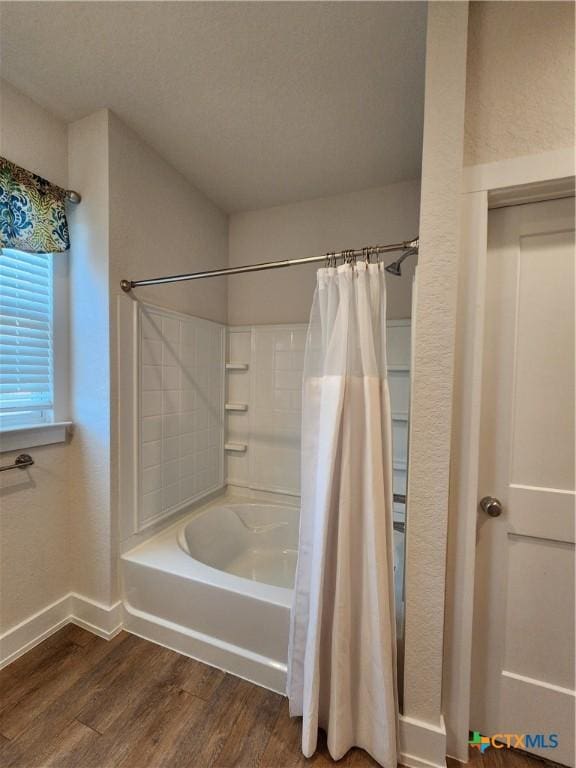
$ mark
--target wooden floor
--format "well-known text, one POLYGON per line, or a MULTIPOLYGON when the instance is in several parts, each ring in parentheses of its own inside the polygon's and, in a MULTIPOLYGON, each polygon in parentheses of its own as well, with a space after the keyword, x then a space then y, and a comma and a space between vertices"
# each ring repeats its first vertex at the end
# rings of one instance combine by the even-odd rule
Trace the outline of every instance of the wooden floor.
MULTIPOLYGON (((549 761, 545 761, 516 749, 500 749, 488 748, 483 755, 476 749, 470 749, 470 757, 466 768, 550 768, 558 765, 549 761)), ((462 768, 462 763, 451 758, 447 758, 447 764, 448 768, 462 768)))
MULTIPOLYGON (((0 768, 39 768, 60 766, 70 768, 227 768, 285 768, 334 765, 322 740, 315 756, 307 761, 300 753, 300 721, 289 718, 285 698, 124 632, 108 642, 70 624, 0 672, 0 768)), ((478 768, 536 768, 536 761, 515 757, 503 761, 503 751, 488 750, 485 756, 473 759, 478 768)), ((346 768, 376 767, 376 763, 362 750, 351 750, 337 765, 346 768)))

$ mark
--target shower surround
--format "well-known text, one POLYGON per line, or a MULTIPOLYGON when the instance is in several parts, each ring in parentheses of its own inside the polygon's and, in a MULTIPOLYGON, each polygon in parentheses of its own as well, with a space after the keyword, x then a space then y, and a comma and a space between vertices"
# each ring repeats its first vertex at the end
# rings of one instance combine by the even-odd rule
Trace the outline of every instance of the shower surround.
POLYGON ((139 531, 223 487, 223 381, 225 328, 220 324, 144 305, 140 310, 139 391, 139 487, 137 511, 137 523, 139 531))
POLYGON ((233 450, 226 450, 226 481, 229 486, 281 493, 299 497, 300 484, 301 387, 307 326, 303 324, 282 324, 230 327, 227 334, 227 359, 238 366, 227 368, 227 401, 247 405, 247 410, 231 410, 226 412, 226 442, 233 450))
MULTIPOLYGON (((136 450, 131 465, 133 474, 122 487, 132 491, 126 496, 121 574, 123 583, 125 626, 129 631, 279 692, 285 691, 289 620, 298 543, 300 475, 301 388, 307 325, 300 323, 230 327, 141 302, 132 310, 133 352, 130 374, 134 394, 132 410, 136 450)), ((389 377, 393 415, 395 493, 405 493, 409 395, 410 321, 388 322, 389 377)), ((397 555, 396 592, 399 637, 402 633, 403 532, 394 532, 397 555)), ((395 504, 395 522, 404 522, 404 506, 395 504)))
POLYGON ((134 383, 133 419, 137 450, 133 463, 132 493, 126 498, 133 514, 124 516, 125 533, 121 566, 127 630, 282 693, 285 689, 289 618, 298 541, 299 487, 300 387, 306 329, 304 325, 253 327, 227 330, 220 324, 142 303, 134 308, 134 366, 127 378, 134 383))

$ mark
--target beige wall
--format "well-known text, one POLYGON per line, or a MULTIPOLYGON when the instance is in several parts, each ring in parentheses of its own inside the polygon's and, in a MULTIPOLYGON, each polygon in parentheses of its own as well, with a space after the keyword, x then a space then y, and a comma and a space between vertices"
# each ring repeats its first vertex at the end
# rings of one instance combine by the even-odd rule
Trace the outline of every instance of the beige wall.
MULTIPOLYGON (((453 375, 459 242, 460 200, 464 122, 467 3, 431 2, 428 10, 424 130, 418 283, 413 322, 413 358, 410 421, 410 460, 409 464, 405 587, 406 591, 404 715, 426 722, 441 730, 442 694, 443 631, 453 375)), ((439 764, 445 764, 445 743, 437 757, 439 764)))
MULTIPOLYGON (((2 83, 0 153, 9 159, 61 185, 77 188, 84 197, 81 205, 69 211, 72 244, 70 266, 70 413, 75 425, 71 443, 32 449, 36 467, 26 475, 0 474, 0 620, 3 631, 73 591, 107 606, 119 596, 116 575, 117 524, 117 372, 116 301, 133 301, 118 290, 119 278, 183 272, 221 267, 227 264, 228 230, 227 217, 108 111, 102 110, 67 127, 9 85, 2 83)), ((225 280, 199 284, 175 285, 139 293, 155 303, 215 320, 227 320, 227 288, 225 280)), ((14 454, 5 454, 2 461, 10 461, 14 454)))
POLYGON ((79 250, 77 278, 73 284, 78 312, 72 325, 79 342, 73 344, 76 378, 84 384, 75 388, 74 418, 79 420, 77 440, 83 443, 73 487, 84 514, 74 521, 76 548, 75 590, 107 605, 118 599, 117 563, 119 516, 124 510, 119 509, 119 428, 121 407, 131 408, 132 401, 121 403, 119 381, 118 361, 120 356, 118 325, 120 317, 118 302, 129 304, 141 298, 169 308, 220 321, 226 321, 227 297, 225 281, 176 284, 139 290, 128 297, 119 288, 120 280, 223 267, 227 262, 228 219, 111 112, 103 110, 70 126, 70 179, 86 195, 77 216, 82 219, 72 247, 79 250))
MULTIPOLYGON (((122 367, 119 359, 133 343, 131 329, 133 316, 130 310, 134 301, 143 300, 163 307, 220 322, 227 322, 227 286, 225 278, 173 284, 137 289, 128 297, 119 287, 121 278, 136 279, 227 267, 228 259, 228 218, 221 211, 114 115, 110 113, 109 149, 110 153, 110 226, 111 406, 112 441, 111 448, 111 484, 112 514, 116 534, 120 528, 125 536, 133 531, 132 509, 126 504, 120 507, 120 431, 127 422, 122 413, 130 412, 133 395, 131 376, 120 381, 122 367)), ((128 458, 122 480, 131 483, 133 463, 128 458)), ((127 430, 126 439, 132 441, 131 430, 127 430)), ((117 536, 114 542, 114 550, 119 546, 117 536)))
POLYGON ((113 564, 111 548, 113 534, 110 493, 110 408, 109 239, 109 183, 108 110, 101 110, 69 126, 69 157, 70 185, 82 192, 82 203, 69 215, 71 240, 70 277, 70 311, 71 415, 74 422, 73 459, 70 476, 70 526, 73 533, 73 587, 75 592, 108 605, 114 593, 112 571, 113 564))
POLYGON ((4 80, 0 80, 0 108, 1 112, 0 139, 0 151, 1 155, 32 172, 36 173, 65 188, 68 183, 66 125, 4 80))
MULTIPOLYGON (((319 255, 331 251, 410 239, 418 233, 420 182, 413 180, 370 190, 231 215, 230 220, 229 254, 231 266, 319 255)), ((230 325, 308 322, 315 284, 315 277, 319 264, 228 277, 228 317, 230 325)), ((388 278, 388 318, 410 317, 412 277, 415 259, 406 261, 402 278, 388 278)))
POLYGON ((472 2, 470 6, 465 129, 465 165, 471 165, 574 146, 575 85, 574 20, 575 11, 573 2, 505 2, 472 2))
MULTIPOLYGON (((33 469, 25 473, 7 472, 0 475, 0 633, 67 594, 71 585, 70 554, 70 532, 68 522, 68 483, 71 448, 67 443, 30 449, 36 464, 33 469)), ((67 185, 67 143, 66 126, 6 83, 0 80, 0 155, 63 186, 67 185)), ((2 463, 11 463, 18 452, 1 454, 2 463)))
MULTIPOLYGON (((122 278, 135 279, 226 267, 228 256, 228 230, 227 217, 111 112, 110 119, 110 227, 111 249, 110 277, 112 296, 124 296, 118 287, 122 278)), ((138 289, 134 295, 142 300, 215 321, 225 322, 227 315, 227 281, 223 278, 138 289)))
MULTIPOLYGON (((110 117, 110 285, 112 464, 112 505, 115 535, 121 528, 123 538, 134 532, 132 510, 119 502, 120 486, 119 468, 124 457, 133 455, 135 447, 131 442, 133 430, 124 426, 120 436, 121 408, 129 409, 134 395, 131 378, 120 381, 122 367, 118 359, 132 343, 133 301, 143 300, 170 309, 226 323, 227 311, 227 287, 225 278, 136 289, 129 297, 120 288, 120 279, 135 279, 226 267, 228 262, 228 218, 111 112, 110 117)), ((132 477, 133 463, 129 457, 123 467, 123 482, 132 477)), ((116 540, 114 550, 119 548, 116 540)))

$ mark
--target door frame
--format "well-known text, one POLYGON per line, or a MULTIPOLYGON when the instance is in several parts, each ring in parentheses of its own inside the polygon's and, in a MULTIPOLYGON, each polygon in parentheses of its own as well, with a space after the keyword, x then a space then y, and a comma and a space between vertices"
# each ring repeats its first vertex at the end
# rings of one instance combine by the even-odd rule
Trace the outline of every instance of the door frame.
POLYGON ((463 763, 468 762, 468 742, 471 681, 474 584, 480 442, 480 410, 481 406, 488 221, 488 210, 495 208, 572 196, 575 188, 575 150, 569 148, 464 168, 461 195, 461 231, 453 402, 453 418, 450 477, 448 540, 446 582, 446 604, 444 622, 443 711, 446 724, 447 754, 463 763))

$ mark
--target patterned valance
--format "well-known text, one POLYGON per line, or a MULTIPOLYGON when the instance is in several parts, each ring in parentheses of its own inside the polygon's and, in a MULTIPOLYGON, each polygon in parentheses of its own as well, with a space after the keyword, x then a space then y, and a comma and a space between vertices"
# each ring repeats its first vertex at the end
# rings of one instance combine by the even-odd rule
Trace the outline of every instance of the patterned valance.
POLYGON ((33 253, 65 252, 69 247, 69 235, 65 209, 65 190, 52 184, 46 180, 0 157, 0 248, 11 248, 33 253))

